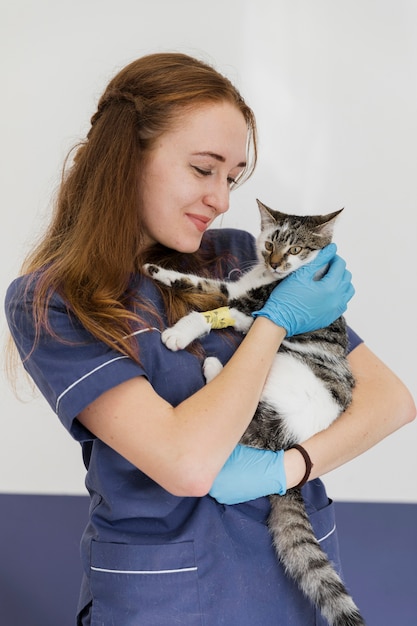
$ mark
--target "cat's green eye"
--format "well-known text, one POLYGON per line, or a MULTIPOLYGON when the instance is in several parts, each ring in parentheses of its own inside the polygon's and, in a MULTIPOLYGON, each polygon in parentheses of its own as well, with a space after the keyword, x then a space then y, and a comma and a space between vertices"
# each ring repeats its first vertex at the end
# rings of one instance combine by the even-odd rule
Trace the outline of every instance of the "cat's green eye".
POLYGON ((302 248, 301 246, 293 246, 289 248, 288 252, 292 255, 297 255, 301 252, 302 248))
POLYGON ((265 243, 265 249, 270 252, 273 250, 273 244, 271 242, 267 241, 265 243))

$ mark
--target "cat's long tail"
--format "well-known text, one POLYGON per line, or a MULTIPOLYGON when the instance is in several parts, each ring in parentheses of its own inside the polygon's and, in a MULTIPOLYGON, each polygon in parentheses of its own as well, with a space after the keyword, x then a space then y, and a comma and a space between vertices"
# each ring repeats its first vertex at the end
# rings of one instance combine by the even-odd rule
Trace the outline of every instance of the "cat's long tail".
POLYGON ((271 496, 271 513, 269 519, 269 526, 277 553, 288 575, 295 580, 303 592, 320 610, 331 626, 364 626, 365 623, 358 609, 316 538, 305 510, 304 502, 300 490, 296 489, 289 489, 285 496, 271 496))

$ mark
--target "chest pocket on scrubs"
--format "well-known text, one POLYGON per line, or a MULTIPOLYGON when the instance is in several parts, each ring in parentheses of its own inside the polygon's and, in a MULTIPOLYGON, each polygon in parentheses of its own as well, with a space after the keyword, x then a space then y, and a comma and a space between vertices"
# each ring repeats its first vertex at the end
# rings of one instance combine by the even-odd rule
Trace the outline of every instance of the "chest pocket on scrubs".
POLYGON ((198 575, 193 542, 186 542, 158 545, 135 545, 93 542, 91 548, 91 585, 94 599, 92 609, 91 626, 104 626, 118 624, 125 626, 137 626, 141 624, 148 626, 161 626, 178 623, 184 626, 202 626, 202 621, 198 585, 198 575))

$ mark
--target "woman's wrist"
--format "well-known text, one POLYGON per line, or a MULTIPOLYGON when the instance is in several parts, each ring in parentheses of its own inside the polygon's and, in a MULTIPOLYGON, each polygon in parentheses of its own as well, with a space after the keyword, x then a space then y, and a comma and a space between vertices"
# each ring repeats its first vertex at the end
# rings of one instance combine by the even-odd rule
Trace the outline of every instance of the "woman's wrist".
POLYGON ((287 484, 287 489, 290 489, 299 486, 306 478, 310 474, 311 468, 302 453, 296 448, 291 448, 286 450, 284 456, 284 466, 287 484))
POLYGON ((260 328, 265 329, 269 336, 270 341, 275 340, 278 342, 278 346, 285 339, 287 332, 285 328, 277 324, 273 321, 267 317, 259 316, 254 319, 254 321, 251 328, 260 328))

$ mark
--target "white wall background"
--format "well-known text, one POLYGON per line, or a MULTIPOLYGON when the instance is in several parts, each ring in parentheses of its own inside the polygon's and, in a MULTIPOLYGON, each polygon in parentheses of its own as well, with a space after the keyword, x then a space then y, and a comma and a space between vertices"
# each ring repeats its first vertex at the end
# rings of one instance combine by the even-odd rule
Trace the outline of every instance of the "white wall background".
MULTIPOLYGON (((349 322, 374 350, 406 383, 417 398, 415 282, 417 233, 417 2, 411 0, 212 0, 208 3, 195 0, 73 0, 69 4, 48 0, 15 0, 0 8, 0 33, 2 86, 0 128, 1 173, 0 286, 2 296, 47 218, 63 160, 70 147, 85 134, 100 93, 114 73, 137 56, 160 50, 184 51, 212 62, 237 84, 257 114, 260 133, 260 161, 256 176, 232 196, 232 208, 222 223, 258 232, 256 197, 279 209, 303 213, 325 212, 346 207, 336 233, 339 248, 353 272, 357 294, 347 313, 349 322)), ((41 397, 20 402, 12 393, 2 370, 1 389, 0 486, 1 492, 84 493, 84 473, 78 444, 71 440, 41 397)), ((411 424, 349 464, 326 477, 331 496, 340 500, 417 501, 416 481, 417 469, 416 439, 417 423, 411 424)), ((1 310, 2 340, 7 335, 4 314, 1 310)))

